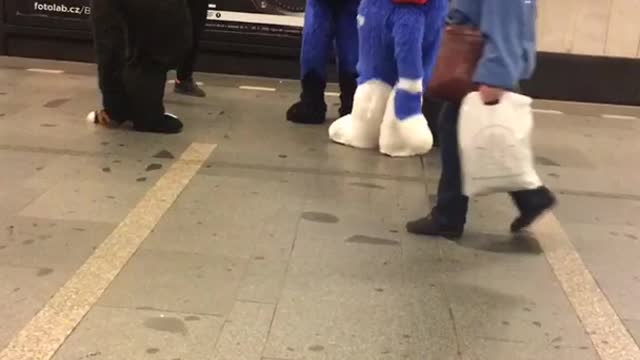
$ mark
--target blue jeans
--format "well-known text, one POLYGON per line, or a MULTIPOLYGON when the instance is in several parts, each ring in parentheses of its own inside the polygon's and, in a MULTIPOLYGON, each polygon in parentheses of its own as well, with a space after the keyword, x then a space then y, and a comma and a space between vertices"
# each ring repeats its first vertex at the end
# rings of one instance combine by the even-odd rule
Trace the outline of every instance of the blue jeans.
POLYGON ((437 204, 435 210, 445 219, 447 223, 456 224, 465 224, 469 198, 463 195, 462 188, 462 181, 461 166, 458 142, 458 124, 459 120, 460 104, 446 103, 441 110, 438 122, 438 128, 442 169, 437 195, 437 204))

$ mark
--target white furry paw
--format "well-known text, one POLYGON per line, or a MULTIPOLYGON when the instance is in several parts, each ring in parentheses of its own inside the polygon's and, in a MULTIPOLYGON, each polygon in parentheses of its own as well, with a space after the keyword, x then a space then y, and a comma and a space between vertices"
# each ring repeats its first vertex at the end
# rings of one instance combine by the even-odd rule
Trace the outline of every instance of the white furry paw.
POLYGON ((352 113, 339 119, 332 124, 329 130, 329 137, 335 142, 345 145, 363 149, 374 149, 378 147, 380 132, 380 125, 382 122, 387 102, 392 89, 389 85, 381 81, 375 80, 370 80, 360 85, 357 89, 354 98, 354 104, 352 113))
POLYGON ((380 152, 392 157, 406 157, 423 155, 429 152, 433 146, 433 136, 428 126, 427 120, 421 113, 402 120, 396 118, 390 119, 385 119, 381 127, 381 132, 379 142, 380 148, 380 152))
POLYGON ((361 149, 372 149, 377 148, 379 138, 377 129, 368 129, 362 126, 359 126, 354 122, 353 115, 349 114, 335 121, 329 128, 329 136, 331 140, 337 143, 361 149))

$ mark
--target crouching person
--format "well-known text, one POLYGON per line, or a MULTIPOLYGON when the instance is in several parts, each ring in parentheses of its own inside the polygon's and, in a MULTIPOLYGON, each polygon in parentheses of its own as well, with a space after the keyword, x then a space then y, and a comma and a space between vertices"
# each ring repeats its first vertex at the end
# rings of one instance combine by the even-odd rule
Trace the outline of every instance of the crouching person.
POLYGON ((103 109, 89 114, 89 120, 97 124, 112 127, 118 126, 127 121, 131 121, 135 130, 145 132, 168 133, 179 133, 182 129, 182 123, 178 118, 165 112, 163 101, 167 72, 177 66, 190 46, 191 38, 191 20, 185 0, 92 0, 92 24, 98 68, 99 85, 102 95, 103 109))

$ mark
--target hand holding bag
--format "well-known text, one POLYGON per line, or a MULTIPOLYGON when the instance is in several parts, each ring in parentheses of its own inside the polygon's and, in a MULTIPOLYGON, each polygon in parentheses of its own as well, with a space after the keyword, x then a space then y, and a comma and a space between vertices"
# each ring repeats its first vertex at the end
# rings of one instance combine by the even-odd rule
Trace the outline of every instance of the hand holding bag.
POLYGON ((443 38, 434 70, 433 74, 429 82, 427 90, 427 96, 437 99, 457 103, 461 102, 464 97, 471 92, 476 90, 477 86, 472 80, 477 66, 482 56, 484 48, 484 40, 481 32, 468 26, 452 25, 448 25, 444 31, 443 38))
POLYGON ((468 196, 483 195, 493 193, 501 193, 535 189, 541 187, 542 183, 536 171, 531 143, 531 136, 533 125, 532 99, 520 94, 509 92, 505 93, 497 105, 485 105, 478 92, 471 92, 464 100, 461 107, 458 131, 463 180, 463 191, 468 196))

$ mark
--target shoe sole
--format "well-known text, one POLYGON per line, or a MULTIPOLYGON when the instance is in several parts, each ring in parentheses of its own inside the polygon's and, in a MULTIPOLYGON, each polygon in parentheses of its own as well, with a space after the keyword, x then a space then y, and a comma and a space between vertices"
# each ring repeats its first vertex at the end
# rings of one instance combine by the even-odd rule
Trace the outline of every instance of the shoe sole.
POLYGON ((445 239, 453 241, 459 240, 463 237, 463 233, 446 232, 432 233, 428 233, 416 231, 413 231, 408 228, 407 227, 406 231, 411 234, 420 236, 439 237, 445 238, 445 239))
POLYGON ((183 90, 174 89, 174 93, 181 95, 193 97, 202 98, 206 98, 206 94, 203 95, 199 94, 195 94, 195 93, 183 90))
POLYGON ((287 119, 287 121, 288 121, 295 124, 308 125, 321 125, 325 123, 326 121, 327 120, 314 121, 316 120, 306 121, 298 121, 290 119, 287 119))
POLYGON ((511 231, 514 235, 522 232, 532 225, 534 223, 541 217, 546 213, 553 210, 557 204, 557 200, 555 198, 550 205, 541 210, 537 212, 533 215, 526 218, 526 221, 524 221, 516 227, 515 225, 521 217, 515 220, 511 227, 511 231))

